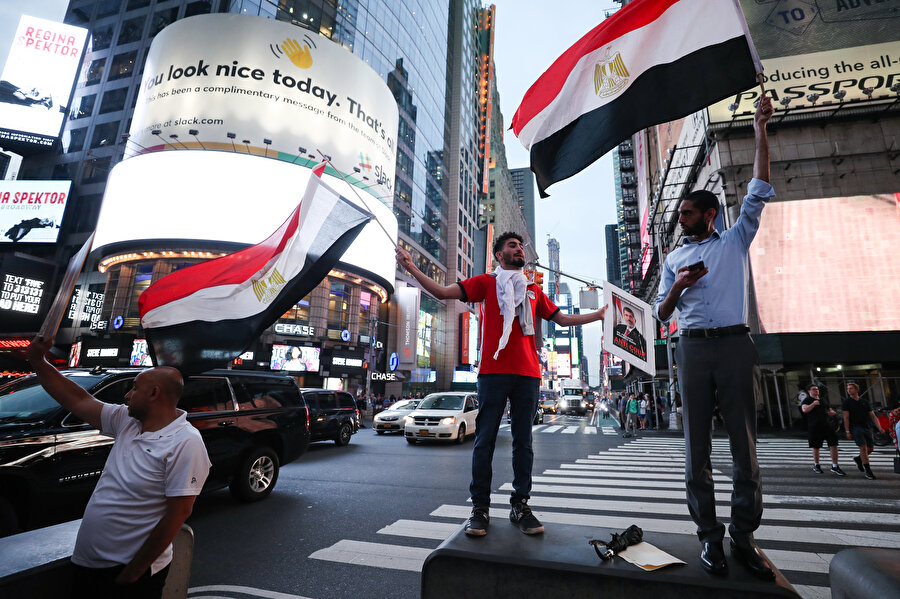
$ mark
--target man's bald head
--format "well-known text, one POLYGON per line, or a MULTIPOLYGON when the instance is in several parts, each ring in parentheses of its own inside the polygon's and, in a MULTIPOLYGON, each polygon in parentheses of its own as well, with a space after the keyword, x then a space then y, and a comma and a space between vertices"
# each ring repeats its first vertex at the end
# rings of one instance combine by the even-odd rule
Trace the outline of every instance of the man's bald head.
POLYGON ((147 370, 142 373, 145 377, 149 377, 151 384, 159 388, 161 397, 176 406, 181 394, 184 386, 183 379, 180 372, 175 368, 167 366, 161 366, 147 370))

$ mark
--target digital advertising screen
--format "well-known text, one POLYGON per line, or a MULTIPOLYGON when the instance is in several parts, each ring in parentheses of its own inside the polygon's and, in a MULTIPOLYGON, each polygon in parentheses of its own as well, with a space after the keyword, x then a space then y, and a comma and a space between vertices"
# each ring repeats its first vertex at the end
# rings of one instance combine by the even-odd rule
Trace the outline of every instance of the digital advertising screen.
POLYGON ((280 344, 273 344, 270 365, 270 370, 296 372, 318 372, 320 367, 320 348, 316 347, 282 345, 280 344))
POLYGON ((750 254, 761 332, 772 333, 900 330, 900 216, 900 194, 879 195, 797 200, 767 203, 758 232, 750 249, 750 254), (854 236, 850 231, 866 231, 854 236))
POLYGON ((73 85, 83 54, 88 31, 82 28, 35 17, 22 15, 0 78, 0 145, 37 148, 52 146, 59 136, 71 97, 73 85))
POLYGON ((152 367, 153 363, 149 353, 147 339, 134 339, 129 364, 132 366, 145 366, 152 367))
POLYGON ((0 244, 52 243, 56 242, 69 196, 71 181, 1 180, 0 185, 0 244))

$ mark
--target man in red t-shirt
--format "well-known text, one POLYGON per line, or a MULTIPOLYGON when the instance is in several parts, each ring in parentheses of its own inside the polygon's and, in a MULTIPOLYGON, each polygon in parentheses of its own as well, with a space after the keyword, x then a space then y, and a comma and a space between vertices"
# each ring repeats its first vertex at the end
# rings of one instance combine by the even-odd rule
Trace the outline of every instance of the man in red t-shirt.
POLYGON ((458 299, 464 302, 483 302, 482 342, 478 381, 479 412, 477 417, 472 463, 473 475, 470 490, 473 506, 472 512, 464 527, 466 535, 485 536, 488 527, 493 455, 497 434, 505 406, 508 399, 513 446, 512 460, 514 475, 510 520, 526 534, 541 534, 544 529, 527 504, 532 484, 533 451, 532 446, 532 420, 537 409, 541 372, 534 340, 535 323, 538 318, 552 321, 562 326, 576 326, 603 319, 607 308, 592 313, 573 315, 563 314, 538 286, 528 282, 522 270, 525 264, 525 254, 521 235, 506 231, 495 241, 492 250, 500 266, 493 273, 480 275, 446 286, 441 285, 426 276, 415 266, 409 253, 399 246, 396 251, 398 260, 428 293, 439 299, 458 299))

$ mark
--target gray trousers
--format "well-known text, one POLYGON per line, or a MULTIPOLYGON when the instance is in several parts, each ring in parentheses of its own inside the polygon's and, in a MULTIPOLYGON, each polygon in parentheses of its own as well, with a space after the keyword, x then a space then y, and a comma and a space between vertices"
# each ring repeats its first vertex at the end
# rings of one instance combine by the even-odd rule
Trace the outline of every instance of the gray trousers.
POLYGON ((683 418, 686 448, 686 486, 689 511, 698 528, 700 541, 722 541, 726 529, 717 519, 710 457, 713 409, 717 401, 729 437, 733 464, 733 485, 730 533, 732 537, 751 535, 759 526, 762 514, 762 495, 760 474, 756 453, 756 398, 759 392, 759 375, 758 354, 749 333, 716 338, 693 338, 681 337, 676 352, 683 407, 683 418))

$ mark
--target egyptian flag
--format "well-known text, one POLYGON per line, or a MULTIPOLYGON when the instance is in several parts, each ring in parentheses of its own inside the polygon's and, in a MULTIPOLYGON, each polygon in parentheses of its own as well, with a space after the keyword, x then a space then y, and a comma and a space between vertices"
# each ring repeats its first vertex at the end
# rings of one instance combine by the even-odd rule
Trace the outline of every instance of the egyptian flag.
POLYGON ((140 317, 155 364, 173 366, 188 375, 223 366, 244 352, 261 333, 321 282, 373 216, 342 197, 320 180, 325 165, 321 164, 314 170, 300 204, 278 230, 262 242, 226 256, 181 269, 152 283, 139 297, 140 317))
POLYGON ((513 118, 511 128, 530 153, 532 170, 535 174, 541 197, 547 197, 545 190, 549 185, 578 173, 634 133, 645 128, 682 117, 753 86, 762 67, 747 30, 739 0, 634 0, 594 29, 570 48, 531 86, 513 118))

